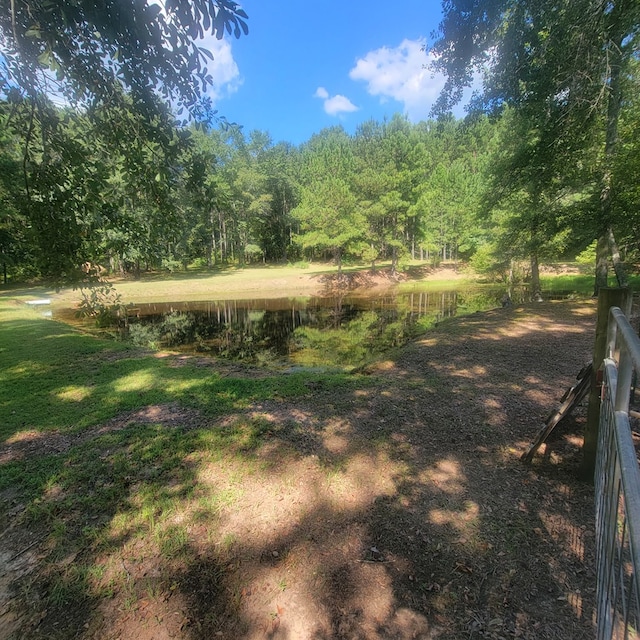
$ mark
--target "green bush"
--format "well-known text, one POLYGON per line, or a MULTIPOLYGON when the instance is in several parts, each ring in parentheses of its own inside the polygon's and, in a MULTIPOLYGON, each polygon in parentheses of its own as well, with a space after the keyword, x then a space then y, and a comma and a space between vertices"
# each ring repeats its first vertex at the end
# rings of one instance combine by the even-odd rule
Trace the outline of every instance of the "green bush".
POLYGON ((580 266, 581 271, 593 275, 595 274, 596 249, 597 245, 597 241, 593 241, 589 246, 576 256, 575 262, 580 266))

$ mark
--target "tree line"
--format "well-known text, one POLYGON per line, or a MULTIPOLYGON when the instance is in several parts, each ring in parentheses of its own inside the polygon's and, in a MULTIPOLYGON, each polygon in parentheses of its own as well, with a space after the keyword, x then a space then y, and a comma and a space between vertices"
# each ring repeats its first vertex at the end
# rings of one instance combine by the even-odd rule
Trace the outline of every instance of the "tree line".
MULTIPOLYGON (((340 126, 322 130, 300 146, 273 142, 267 131, 245 132, 236 127, 158 126, 132 111, 118 107, 87 114, 49 103, 37 119, 28 99, 0 102, 0 258, 5 281, 39 277, 74 278, 85 263, 101 265, 114 273, 135 273, 152 269, 179 269, 260 262, 281 263, 311 260, 356 261, 373 265, 388 260, 395 271, 408 259, 470 261, 478 271, 502 274, 523 260, 534 273, 540 262, 572 257, 588 248, 598 236, 593 209, 597 204, 598 181, 593 169, 599 163, 600 144, 585 148, 579 164, 558 165, 553 181, 534 190, 513 170, 513 159, 536 143, 534 132, 509 108, 498 117, 480 115, 457 121, 450 117, 413 124, 399 114, 386 122, 366 121, 351 136, 340 126)), ((640 123, 637 101, 628 101, 621 119, 621 130, 629 132, 613 172, 616 188, 614 215, 621 229, 619 242, 626 256, 635 260, 638 244, 637 204, 638 142, 633 132, 640 123)), ((529 175, 537 169, 529 166, 521 169, 529 175)))
POLYGON ((206 68, 208 54, 194 43, 204 33, 246 35, 248 15, 232 0, 168 2, 163 13, 155 5, 133 0, 99 6, 88 0, 54 3, 31 0, 0 0, 0 141, 0 263, 4 281, 46 276, 60 281, 77 279, 92 264, 117 272, 268 262, 333 259, 340 268, 346 259, 375 264, 388 260, 395 271, 409 258, 466 260, 481 272, 505 273, 524 260, 535 290, 541 262, 593 252, 598 284, 605 284, 610 263, 623 284, 622 261, 636 259, 638 244, 638 109, 640 6, 635 0, 517 0, 447 1, 433 52, 448 81, 430 121, 411 123, 401 116, 363 123, 351 136, 340 127, 322 130, 301 146, 273 142, 268 132, 245 132, 221 119, 201 95, 211 81, 206 68), (446 114, 479 70, 484 74, 484 89, 475 96, 468 118, 457 120, 446 114), (58 107, 50 99, 56 95, 64 98, 58 107))

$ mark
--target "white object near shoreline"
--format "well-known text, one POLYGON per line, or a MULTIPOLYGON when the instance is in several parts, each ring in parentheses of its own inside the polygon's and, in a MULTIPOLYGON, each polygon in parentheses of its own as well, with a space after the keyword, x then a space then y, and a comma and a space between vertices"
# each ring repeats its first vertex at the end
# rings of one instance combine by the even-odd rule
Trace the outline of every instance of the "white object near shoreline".
POLYGON ((49 299, 40 299, 36 300, 26 301, 26 304, 35 306, 38 305, 47 305, 51 304, 51 300, 49 299))

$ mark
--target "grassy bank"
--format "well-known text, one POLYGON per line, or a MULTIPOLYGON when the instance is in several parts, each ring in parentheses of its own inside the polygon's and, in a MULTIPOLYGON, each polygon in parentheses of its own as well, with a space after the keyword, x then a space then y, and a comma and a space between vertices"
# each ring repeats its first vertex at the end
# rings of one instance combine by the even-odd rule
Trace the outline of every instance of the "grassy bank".
MULTIPOLYGON (((348 387, 354 380, 341 375, 322 376, 302 373, 283 376, 235 375, 232 369, 207 365, 195 359, 181 359, 137 350, 82 334, 62 324, 42 319, 37 311, 4 296, 0 300, 0 443, 0 521, 8 523, 4 539, 13 558, 36 540, 39 551, 36 571, 16 572, 20 608, 34 608, 30 616, 45 616, 47 638, 66 638, 89 613, 93 604, 116 593, 125 595, 124 606, 131 606, 143 597, 152 597, 159 576, 142 582, 138 591, 131 591, 130 578, 121 561, 137 542, 150 541, 156 548, 158 563, 166 567, 189 554, 185 547, 189 531, 199 523, 215 521, 221 505, 233 505, 239 490, 233 488, 266 464, 254 454, 263 439, 279 429, 296 429, 290 425, 276 425, 246 414, 247 407, 276 399, 283 403, 308 394, 310 388, 348 387), (233 466, 235 478, 224 487, 198 482, 200 469, 233 466)), ((20 623, 33 625, 33 618, 20 623)))
MULTIPOLYGON (((166 273, 143 274, 139 279, 110 278, 123 303, 168 302, 251 298, 304 297, 336 291, 337 267, 323 263, 311 263, 303 266, 254 266, 243 268, 221 268, 213 270, 192 270, 170 274, 166 273)), ((374 273, 369 266, 352 266, 343 268, 345 280, 340 286, 354 289, 389 288, 405 291, 432 289, 437 290, 463 285, 488 284, 487 280, 449 262, 436 268, 422 263, 410 264, 398 277, 390 277, 390 266, 382 263, 374 273)), ((593 289, 594 283, 592 274, 564 273, 572 265, 560 265, 558 273, 541 276, 542 291, 551 293, 573 291, 589 296, 593 289)), ((4 290, 16 299, 51 298, 55 307, 75 307, 81 299, 81 291, 71 288, 56 290, 50 287, 34 285, 21 287, 13 286, 4 290)), ((640 276, 632 275, 629 279, 631 288, 640 289, 640 276)), ((612 279, 609 286, 616 286, 612 279)))
MULTIPOLYGON (((190 271, 171 274, 159 273, 144 274, 138 279, 110 278, 111 282, 124 303, 196 301, 201 300, 288 297, 292 298, 323 294, 335 290, 338 273, 336 266, 320 263, 312 263, 305 266, 272 266, 190 271)), ((474 275, 458 272, 453 264, 436 269, 417 263, 398 277, 391 277, 388 265, 382 265, 374 272, 367 266, 344 268, 342 287, 353 288, 412 288, 416 286, 438 288, 447 287, 453 282, 474 282, 474 275)), ((81 297, 80 291, 72 288, 57 290, 49 287, 35 286, 13 287, 5 291, 17 299, 51 298, 55 307, 70 307, 77 305, 81 297)))
MULTIPOLYGON (((487 637, 580 638, 592 636, 593 581, 592 492, 571 475, 579 454, 575 429, 527 468, 518 461, 553 405, 581 367, 592 345, 592 302, 547 303, 455 318, 360 374, 268 373, 196 357, 146 351, 90 336, 44 318, 22 302, 4 294, 0 304, 0 638, 105 640, 109 638, 244 639, 281 636, 301 639, 351 637, 437 637, 450 640, 481 633, 487 637)), ((32 291, 16 292, 19 298, 40 297, 32 291)))

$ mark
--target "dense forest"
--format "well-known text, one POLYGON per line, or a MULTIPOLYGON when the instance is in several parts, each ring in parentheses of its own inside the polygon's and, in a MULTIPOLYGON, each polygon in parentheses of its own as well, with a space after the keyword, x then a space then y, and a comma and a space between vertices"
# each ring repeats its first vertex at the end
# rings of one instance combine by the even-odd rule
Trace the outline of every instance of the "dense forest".
MULTIPOLYGON (((355 261, 374 264, 389 260, 397 270, 407 258, 436 261, 445 259, 469 261, 479 271, 499 274, 508 271, 513 262, 546 261, 575 256, 589 247, 597 236, 592 210, 597 203, 597 183, 590 167, 597 166, 600 144, 585 150, 582 164, 561 166, 549 189, 532 200, 529 192, 504 168, 515 148, 527 144, 527 136, 509 110, 496 119, 485 115, 459 120, 449 118, 412 124, 399 115, 386 122, 366 122, 351 136, 340 127, 323 130, 298 148, 284 142, 274 144, 268 133, 224 126, 211 129, 173 126, 171 130, 149 130, 127 112, 97 114, 90 120, 77 112, 48 105, 45 124, 33 118, 29 102, 1 103, 0 174, 0 255, 5 282, 42 276, 70 276, 87 261, 118 273, 257 262, 293 262, 305 260, 355 261), (55 142, 55 154, 50 150, 49 137, 55 142)), ((640 170, 640 143, 633 133, 640 125, 638 102, 625 105, 621 130, 629 132, 614 173, 617 185, 615 212, 622 230, 619 241, 627 256, 635 257, 640 237, 636 216, 625 215, 640 206, 637 175, 640 170)))
MULTIPOLYGON (((640 157, 640 75, 636 52, 637 8, 620 3, 630 25, 622 24, 615 73, 599 71, 598 81, 582 87, 578 57, 567 70, 557 58, 573 32, 562 33, 563 21, 578 18, 523 9, 523 16, 496 10, 492 34, 500 33, 502 50, 483 32, 487 24, 450 2, 441 27, 440 60, 450 80, 434 120, 412 123, 399 114, 384 122, 368 121, 350 135, 340 126, 322 130, 300 146, 273 141, 267 131, 245 131, 205 111, 191 109, 192 119, 181 120, 182 105, 169 102, 134 77, 107 83, 102 76, 74 75, 67 48, 57 58, 55 47, 36 49, 36 66, 49 68, 46 80, 69 77, 77 98, 79 85, 91 99, 52 101, 34 79, 24 52, 40 36, 26 29, 10 73, 0 74, 0 262, 4 283, 39 277, 61 280, 78 278, 91 264, 113 273, 138 273, 147 270, 323 260, 376 264, 385 260, 396 271, 409 259, 466 261, 479 272, 504 275, 519 266, 536 282, 541 263, 580 256, 596 264, 596 248, 607 235, 613 257, 634 261, 639 251, 640 157), (477 34, 496 62, 481 97, 462 121, 446 115, 459 87, 471 78, 467 72, 483 51, 455 49, 470 34, 477 34), (514 70, 507 64, 515 47, 522 63, 514 70), (550 61, 542 66, 541 51, 550 61)), ((590 52, 594 60, 611 59, 611 28, 602 38, 594 26, 590 52)), ((82 63, 101 72, 105 55, 82 63)), ((240 8, 233 4, 236 32, 244 25, 240 8)), ((604 8, 601 17, 607 24, 616 16, 604 8)), ((3 36, 14 37, 16 26, 7 24, 3 36)), ((156 86, 169 86, 167 78, 155 78, 156 86)))

